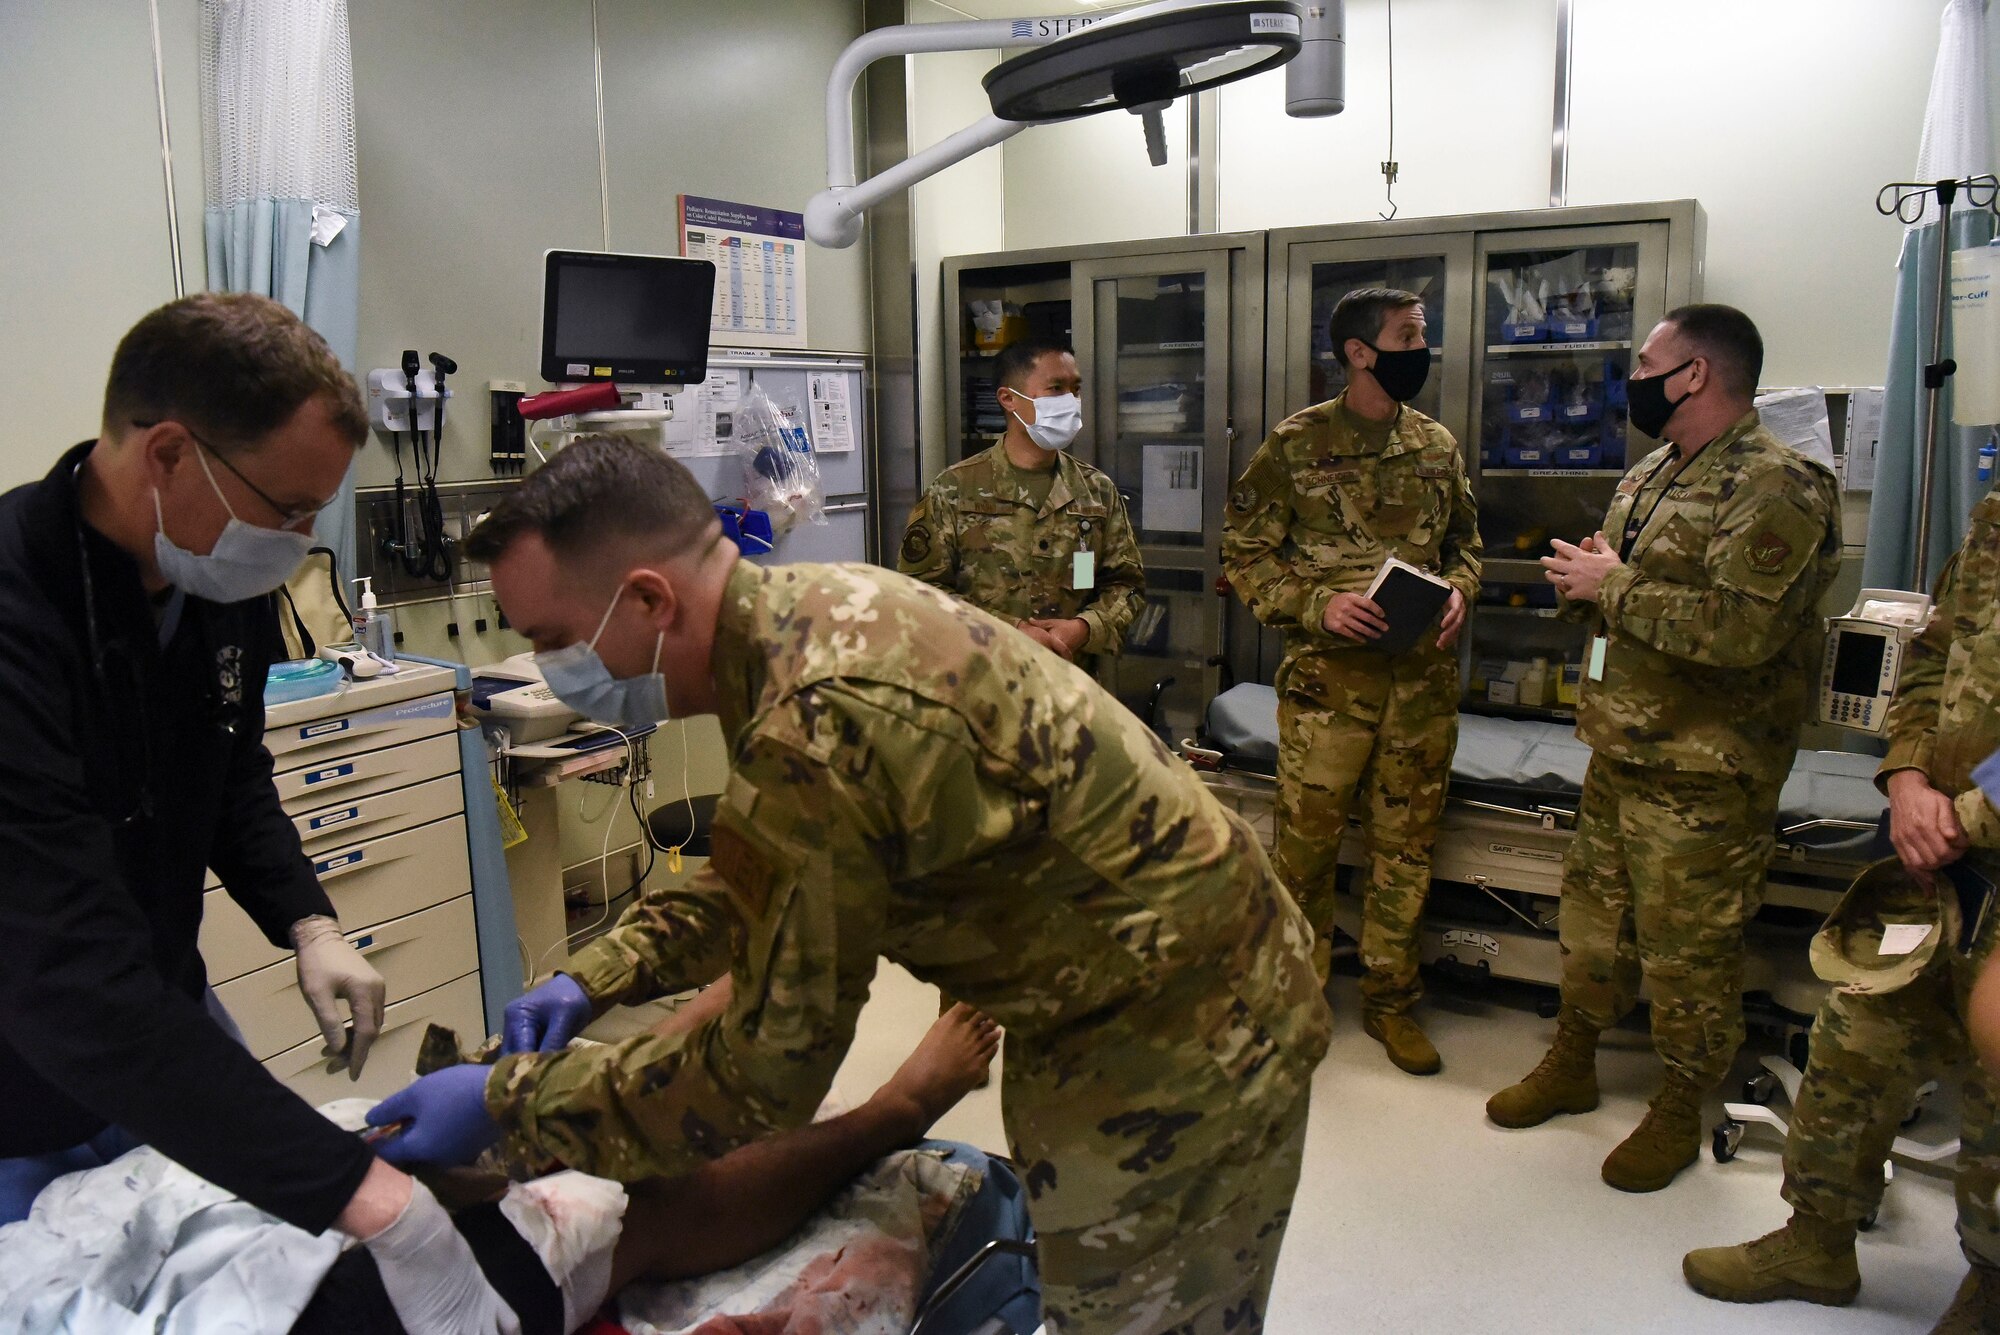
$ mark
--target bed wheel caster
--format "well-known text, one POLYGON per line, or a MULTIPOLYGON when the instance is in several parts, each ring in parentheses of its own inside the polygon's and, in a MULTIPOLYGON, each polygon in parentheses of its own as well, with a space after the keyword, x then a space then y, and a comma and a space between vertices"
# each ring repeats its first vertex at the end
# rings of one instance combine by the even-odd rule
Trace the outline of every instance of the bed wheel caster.
POLYGON ((1862 1232, 1870 1232, 1876 1228, 1879 1218, 1879 1205, 1876 1210, 1872 1210, 1857 1222, 1857 1229, 1862 1232))
POLYGON ((1743 1101, 1767 1107, 1779 1093, 1781 1086, 1777 1078, 1767 1070, 1745 1080, 1743 1088, 1743 1101))
POLYGON ((1792 1034, 1787 1044, 1787 1055, 1792 1065, 1803 1074, 1808 1064, 1809 1058, 1810 1038, 1809 1031, 1801 1030, 1792 1034))
POLYGON ((1545 999, 1537 1002, 1536 1009, 1538 1017, 1544 1020, 1553 1020, 1557 1018, 1560 1012, 1561 1004, 1559 1000, 1545 999))
POLYGON ((1716 1125, 1712 1132, 1711 1149, 1716 1163, 1727 1163, 1735 1158, 1745 1130, 1744 1123, 1731 1119, 1726 1119, 1716 1125))

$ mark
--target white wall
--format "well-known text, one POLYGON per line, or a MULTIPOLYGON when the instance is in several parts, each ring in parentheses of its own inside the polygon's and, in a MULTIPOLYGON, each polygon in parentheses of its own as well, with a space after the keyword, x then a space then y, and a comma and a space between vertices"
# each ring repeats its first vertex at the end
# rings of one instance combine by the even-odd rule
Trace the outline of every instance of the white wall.
POLYGON ((1880 186, 1914 172, 1942 5, 1934 0, 1681 0, 1668 11, 1617 0, 1580 0, 1576 22, 1577 60, 1571 160, 1571 200, 1580 203, 1694 196, 1708 208, 1706 297, 1741 306, 1758 321, 1767 340, 1767 384, 1881 384, 1885 377, 1889 313, 1902 228, 1873 207, 1880 186))
MULTIPOLYGON (((1394 195, 1399 217, 1537 208, 1547 204, 1556 0, 1405 0, 1395 8, 1395 157, 1402 167, 1394 195)), ((1372 220, 1388 210, 1380 165, 1389 155, 1385 6, 1381 0, 1348 0, 1346 108, 1339 116, 1302 121, 1284 115, 1284 74, 1263 75, 1220 89, 1218 117, 1221 231, 1372 220)))
POLYGON ((1187 232, 1186 103, 1177 103, 1164 115, 1168 162, 1156 168, 1148 161, 1140 119, 1126 112, 1113 112, 1077 121, 1029 129, 1004 144, 1006 249, 1018 249, 1139 239, 1187 232))
MULTIPOLYGON (((105 373, 118 339, 142 314, 174 296, 151 24, 145 4, 0 5, 0 312, 0 398, 12 406, 12 424, 0 449, 0 489, 40 477, 66 447, 97 434, 105 373)), ((162 0, 160 6, 185 276, 190 291, 203 287, 201 138, 194 68, 196 0, 162 0)))
MULTIPOLYGON (((945 317, 940 297, 940 262, 943 255, 997 251, 1007 246, 1003 153, 988 151, 961 162, 916 187, 912 203, 919 360, 919 477, 926 481, 949 460, 945 437, 946 398, 954 382, 945 376, 942 361, 945 317)), ((985 51, 908 57, 910 150, 914 154, 984 116, 990 110, 979 80, 998 60, 998 52, 985 51)), ((962 15, 930 0, 911 0, 909 22, 962 21, 962 15)))
MULTIPOLYGON (((1569 202, 1583 204, 1695 197, 1707 209, 1706 297, 1744 306, 1765 329, 1768 383, 1881 384, 1900 227, 1874 213, 1876 189, 1913 171, 1943 0, 1679 0, 1670 6, 1622 0, 1576 0, 1569 202)), ((1397 203, 1401 217, 1540 208, 1548 203, 1555 0, 1403 0, 1395 6, 1397 203)), ((1380 164, 1388 150, 1384 0, 1348 0, 1348 110, 1331 120, 1297 121, 1283 115, 1283 75, 1270 74, 1220 90, 1218 102, 1221 231, 1364 221, 1385 210, 1380 164)), ((1132 118, 1115 114, 1068 126, 1030 130, 1005 145, 1007 249, 1185 233, 1185 179, 1179 167, 1146 169, 1132 118)), ((2000 69, 2000 16, 1988 24, 2000 69)))

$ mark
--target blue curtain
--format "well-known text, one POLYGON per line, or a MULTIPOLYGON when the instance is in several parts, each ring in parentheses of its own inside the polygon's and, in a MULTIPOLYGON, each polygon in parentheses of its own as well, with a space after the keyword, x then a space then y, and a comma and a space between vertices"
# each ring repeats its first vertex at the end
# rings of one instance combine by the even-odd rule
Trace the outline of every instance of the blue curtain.
MULTIPOLYGON (((262 198, 225 206, 210 204, 205 221, 208 281, 212 290, 253 292, 280 301, 324 337, 345 368, 354 372, 358 339, 359 262, 358 214, 336 210, 345 223, 326 246, 313 241, 314 202, 306 200, 262 198)), ((334 551, 342 580, 352 580, 356 571, 354 470, 350 467, 337 500, 322 513, 316 527, 317 540, 334 551)))
MULTIPOLYGON (((1939 223, 1907 230, 1899 263, 1875 487, 1871 504, 1862 582, 1868 587, 1912 589, 1916 578, 1915 544, 1927 393, 1922 384, 1922 366, 1929 361, 1939 262, 1939 223)), ((1988 431, 1952 425, 1952 385, 1948 379, 1937 408, 1940 430, 1930 508, 1928 577, 1932 582, 1964 538, 1969 511, 1987 490, 1976 480, 1977 452, 1988 431)), ((1953 214, 1951 250, 1984 244, 1994 236, 1994 216, 1991 211, 1966 209, 1953 214)), ((1951 356, 1951 321, 1947 312, 1941 356, 1951 356)))

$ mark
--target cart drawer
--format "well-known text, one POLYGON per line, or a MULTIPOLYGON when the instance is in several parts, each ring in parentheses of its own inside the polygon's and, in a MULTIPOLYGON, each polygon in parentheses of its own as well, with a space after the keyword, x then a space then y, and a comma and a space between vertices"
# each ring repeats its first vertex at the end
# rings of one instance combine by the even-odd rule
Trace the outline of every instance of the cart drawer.
POLYGON ((306 854, 315 859, 342 846, 397 833, 460 813, 463 809, 463 791, 457 774, 451 774, 404 788, 323 807, 293 818, 306 854))
POLYGON ((330 717, 266 728, 264 743, 281 772, 368 750, 377 749, 456 730, 453 694, 442 692, 415 699, 330 717))
POLYGON ((480 978, 476 972, 387 1007, 383 1032, 377 1039, 358 1082, 351 1082, 346 1071, 327 1073, 320 1035, 265 1060, 263 1065, 291 1089, 316 1106, 339 1099, 357 1097, 382 1098, 409 1084, 426 1027, 434 1023, 453 1029, 468 1047, 484 1034, 480 978))
MULTIPOLYGON (((352 933, 469 893, 471 886, 464 817, 456 814, 446 820, 315 856, 312 864, 345 932, 352 933)), ((211 981, 229 980, 287 957, 291 952, 271 945, 239 906, 220 888, 205 893, 199 944, 211 981)))
MULTIPOLYGON (((478 969, 474 912, 469 894, 442 904, 359 932, 348 932, 348 939, 383 977, 391 1002, 413 997, 478 969)), ((216 995, 239 1026, 252 1053, 260 1058, 272 1057, 319 1034, 317 1024, 298 986, 293 960, 285 958, 266 967, 216 986, 216 995)))
POLYGON ((277 774, 275 784, 286 813, 295 817, 335 804, 407 786, 458 771, 460 764, 459 744, 455 732, 399 746, 338 758, 326 758, 323 762, 277 774))

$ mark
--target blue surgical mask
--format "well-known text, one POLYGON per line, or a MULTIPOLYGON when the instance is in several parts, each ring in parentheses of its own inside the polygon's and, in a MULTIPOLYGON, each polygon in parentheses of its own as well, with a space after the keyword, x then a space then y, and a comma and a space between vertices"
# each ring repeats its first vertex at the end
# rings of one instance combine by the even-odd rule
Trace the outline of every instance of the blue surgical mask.
POLYGON ((285 583, 298 568, 314 544, 313 534, 253 526, 238 519, 220 489, 200 447, 194 453, 229 518, 209 555, 196 554, 173 543, 165 534, 163 510, 157 488, 154 492, 157 527, 154 546, 155 561, 163 579, 188 594, 218 603, 235 603, 267 595, 285 583))
POLYGON ((630 732, 653 726, 670 718, 663 677, 658 670, 664 642, 664 632, 657 637, 652 669, 648 674, 628 679, 615 679, 595 648, 626 589, 620 585, 590 641, 573 644, 561 650, 536 654, 534 661, 551 691, 565 704, 591 720, 630 732))

